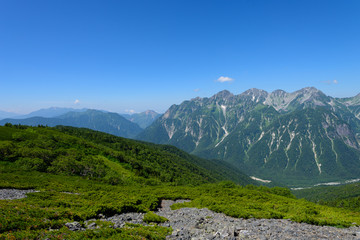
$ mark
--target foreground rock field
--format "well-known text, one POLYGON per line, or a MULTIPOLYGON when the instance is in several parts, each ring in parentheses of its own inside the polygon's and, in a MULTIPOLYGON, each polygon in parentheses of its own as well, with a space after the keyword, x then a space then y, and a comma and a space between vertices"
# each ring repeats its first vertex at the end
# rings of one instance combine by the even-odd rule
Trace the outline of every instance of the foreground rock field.
MULTIPOLYGON (((171 210, 170 206, 175 203, 183 202, 188 200, 179 200, 175 201, 169 200, 163 200, 159 209, 155 213, 168 219, 169 221, 159 224, 161 226, 172 227, 173 231, 171 235, 167 236, 167 239, 238 239, 318 239, 360 239, 360 227, 355 226, 348 228, 340 228, 325 226, 317 226, 304 223, 299 223, 284 219, 240 219, 229 217, 223 214, 214 212, 207 209, 187 208, 183 208, 176 210, 171 210)), ((113 228, 121 228, 127 223, 132 223, 149 225, 143 221, 144 213, 126 213, 112 216, 113 217, 98 216, 103 221, 113 222, 113 228)), ((33 190, 0 189, 0 199, 6 199, 11 200, 26 197, 26 193, 35 191, 33 190)), ((91 218, 82 225, 77 222, 64 224, 71 230, 75 231, 98 228, 91 218)))

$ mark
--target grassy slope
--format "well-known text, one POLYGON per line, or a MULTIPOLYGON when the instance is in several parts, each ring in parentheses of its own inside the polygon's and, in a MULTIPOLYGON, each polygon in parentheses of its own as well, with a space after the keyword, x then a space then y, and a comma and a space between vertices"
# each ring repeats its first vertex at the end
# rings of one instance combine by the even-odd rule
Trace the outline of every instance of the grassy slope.
MULTIPOLYGON (((58 126, 57 128, 62 132, 83 138, 89 141, 106 146, 114 150, 124 152, 125 154, 134 158, 143 158, 142 153, 156 152, 161 154, 160 159, 155 160, 164 163, 164 156, 172 160, 169 164, 172 166, 166 166, 162 167, 167 171, 172 168, 173 170, 186 166, 194 171, 198 174, 200 173, 197 169, 201 169, 202 174, 206 174, 209 181, 230 180, 242 185, 251 184, 256 184, 256 182, 251 179, 237 168, 223 162, 215 160, 209 160, 197 157, 170 145, 160 145, 132 140, 118 137, 108 134, 87 129, 81 129, 70 127, 58 126), (171 167, 175 165, 177 166, 175 168, 171 167), (197 166, 196 170, 193 165, 197 166)), ((182 175, 184 175, 185 171, 182 171, 182 175)), ((150 160, 154 162, 154 159, 150 160)))
MULTIPOLYGON (((360 224, 360 213, 319 205, 303 200, 296 200, 286 189, 249 186, 245 187, 238 186, 230 182, 223 182, 216 184, 207 184, 194 187, 188 186, 145 186, 137 185, 127 186, 111 185, 93 180, 89 180, 76 176, 63 176, 33 171, 24 171, 17 169, 14 163, 0 162, 0 188, 34 188, 42 192, 30 193, 27 198, 18 200, 0 200, 0 239, 10 235, 20 239, 29 236, 56 236, 60 238, 86 238, 78 232, 69 232, 63 226, 65 222, 74 221, 82 221, 96 217, 100 212, 108 217, 118 213, 129 212, 144 212, 156 210, 160 203, 161 199, 192 199, 191 203, 175 206, 200 207, 206 207, 217 212, 223 212, 230 216, 246 218, 283 218, 320 225, 349 226, 354 222, 360 224), (51 233, 47 231, 49 227, 60 230, 51 233), (68 192, 80 194, 68 194, 68 192)), ((108 238, 113 238, 120 232, 110 232, 108 238)), ((142 227, 137 227, 137 231, 146 231, 149 229, 142 227)), ((96 233, 92 230, 87 230, 89 237, 96 233)), ((167 229, 158 229, 163 233, 167 233, 167 229)), ((107 231, 105 227, 100 231, 107 231)), ((120 234, 127 234, 125 230, 120 234)))
POLYGON ((171 147, 143 143, 87 129, 82 129, 70 127, 58 127, 60 129, 36 127, 0 127, 0 160, 15 162, 23 169, 69 175, 81 175, 90 178, 98 178, 113 184, 129 184, 133 182, 139 182, 149 184, 158 184, 166 182, 174 185, 193 184, 193 185, 224 180, 231 180, 241 184, 254 183, 249 177, 236 171, 226 174, 228 168, 204 159, 197 158, 171 147))
POLYGON ((306 200, 318 203, 325 205, 337 207, 351 210, 360 212, 360 183, 351 183, 353 184, 348 184, 336 186, 320 186, 307 189, 292 191, 297 197, 306 199, 306 200))
MULTIPOLYGON (((196 182, 197 186, 191 185, 175 173, 170 180, 164 176, 167 181, 161 182, 161 175, 146 168, 152 163, 155 168, 168 166, 169 156, 176 157, 176 161, 182 158, 170 152, 164 154, 159 146, 135 142, 133 146, 130 141, 103 135, 107 140, 101 139, 97 132, 90 131, 86 133, 93 136, 94 141, 90 142, 86 139, 64 133, 71 131, 75 135, 83 131, 71 128, 60 132, 51 128, 27 128, 23 129, 2 127, 0 131, 0 188, 33 188, 41 192, 28 194, 28 198, 16 200, 0 200, 0 239, 48 238, 52 239, 121 238, 139 239, 143 238, 162 239, 171 231, 169 228, 133 226, 117 230, 104 227, 98 230, 89 230, 82 232, 71 232, 64 227, 64 223, 75 220, 82 222, 87 219, 97 217, 99 213, 109 216, 125 212, 146 212, 156 210, 162 199, 191 199, 192 202, 177 206, 207 207, 212 210, 236 217, 249 218, 283 218, 320 225, 349 226, 354 222, 360 225, 360 213, 319 205, 294 198, 287 189, 250 186, 242 187, 229 182, 199 184, 210 180, 209 174, 195 172, 185 172, 187 177, 196 182), (144 152, 144 146, 153 146, 148 149, 144 152), (49 227, 59 230, 49 232, 49 227), (78 166, 82 171, 76 172, 78 166), (183 182, 182 186, 175 185, 183 182), (152 154, 145 154, 147 150, 152 154), (55 161, 57 169, 53 166, 55 161)), ((196 166, 188 163, 187 167, 196 166)), ((181 167, 182 161, 177 166, 181 167)), ((172 172, 170 167, 167 172, 172 172)))

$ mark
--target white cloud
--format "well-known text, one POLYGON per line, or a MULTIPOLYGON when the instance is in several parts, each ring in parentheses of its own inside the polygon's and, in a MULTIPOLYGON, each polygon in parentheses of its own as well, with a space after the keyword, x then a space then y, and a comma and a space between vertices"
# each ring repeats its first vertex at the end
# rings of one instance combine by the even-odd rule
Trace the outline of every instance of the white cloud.
POLYGON ((195 91, 193 92, 199 92, 201 90, 198 88, 193 90, 195 91))
POLYGON ((74 104, 79 104, 80 102, 77 98, 74 102, 74 104))
POLYGON ((222 83, 225 82, 230 82, 234 81, 234 79, 229 77, 221 76, 217 79, 217 81, 222 83))
POLYGON ((321 82, 329 85, 334 84, 338 84, 338 80, 334 79, 335 80, 329 80, 323 81, 321 82))

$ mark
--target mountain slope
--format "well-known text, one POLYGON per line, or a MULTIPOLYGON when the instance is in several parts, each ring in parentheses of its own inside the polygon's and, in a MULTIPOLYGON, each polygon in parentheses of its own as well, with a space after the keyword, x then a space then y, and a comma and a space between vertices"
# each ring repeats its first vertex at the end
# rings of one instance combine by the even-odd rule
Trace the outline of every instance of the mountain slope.
MULTIPOLYGON (((187 179, 186 174, 187 170, 183 168, 187 168, 191 170, 192 174, 198 174, 203 175, 205 180, 211 182, 225 180, 230 180, 243 185, 248 184, 257 184, 238 169, 226 164, 221 164, 217 161, 204 159, 191 155, 170 145, 159 145, 143 142, 139 142, 134 140, 121 138, 108 134, 87 129, 80 129, 71 127, 57 126, 56 128, 65 133, 85 139, 94 143, 104 145, 117 151, 121 151, 132 157, 141 161, 146 161, 161 162, 162 167, 158 175, 162 174, 166 175, 170 171, 176 171, 179 176, 187 179)), ((148 169, 151 171, 156 171, 153 169, 148 169)), ((145 167, 149 168, 150 166, 145 167)))
POLYGON ((168 111, 137 137, 142 140, 158 143, 174 145, 186 151, 203 157, 224 160, 243 169, 249 174, 257 177, 274 180, 289 184, 308 184, 323 181, 356 178, 360 173, 360 151, 359 144, 360 122, 356 115, 358 108, 357 97, 349 99, 337 99, 327 96, 315 88, 305 88, 290 94, 280 90, 270 93, 257 89, 251 89, 239 95, 234 95, 227 91, 223 91, 209 98, 196 98, 178 105, 171 106, 168 111))
POLYGON ((91 129, 105 132, 119 136, 126 137, 133 137, 140 133, 142 130, 137 124, 133 123, 116 113, 112 113, 95 110, 88 110, 84 112, 69 112, 54 118, 34 117, 26 119, 4 119, 0 121, 0 125, 3 125, 8 122, 14 124, 18 124, 35 126, 39 125, 50 126, 63 125, 68 126, 89 128, 91 129))
MULTIPOLYGON (((200 165, 209 166, 212 162, 191 156, 175 147, 138 142, 91 130, 60 126, 56 128, 44 127, 31 127, 11 124, 0 128, 0 187, 17 191, 13 188, 34 190, 21 200, 0 200, 1 217, 0 239, 43 239, 47 238, 66 239, 162 239, 171 234, 172 229, 153 225, 145 226, 122 222, 134 220, 134 212, 144 213, 158 210, 163 199, 191 199, 191 202, 179 203, 173 207, 188 207, 205 208, 237 218, 249 219, 249 223, 253 225, 255 218, 266 218, 289 219, 296 222, 343 227, 347 227, 360 224, 360 213, 319 205, 300 199, 295 199, 288 189, 259 187, 253 185, 239 186, 230 181, 215 182, 228 179, 218 175, 222 170, 222 164, 213 165, 212 170, 200 167, 200 165), (81 231, 70 231, 70 226, 81 227, 81 231), (126 215, 119 216, 123 213, 131 213, 126 215)), ((279 220, 271 220, 273 226, 279 220)), ((197 216, 198 221, 202 221, 201 216, 197 216)), ((207 216, 208 221, 214 221, 207 216)))
POLYGON ((157 118, 161 116, 161 114, 157 113, 156 112, 151 110, 147 110, 147 111, 139 113, 129 114, 122 114, 122 116, 131 121, 139 125, 140 127, 144 129, 152 124, 157 118))
POLYGON ((238 171, 228 171, 227 167, 220 166, 215 163, 192 156, 171 146, 160 146, 152 144, 143 143, 88 129, 60 126, 56 128, 42 127, 13 126, 0 127, 0 161, 16 162, 21 167, 40 171, 60 174, 85 176, 89 178, 102 179, 111 183, 124 183, 128 184, 132 182, 154 184, 164 183, 183 184, 195 184, 214 182, 225 180, 232 180, 241 184, 247 184, 254 183, 250 178, 238 171))

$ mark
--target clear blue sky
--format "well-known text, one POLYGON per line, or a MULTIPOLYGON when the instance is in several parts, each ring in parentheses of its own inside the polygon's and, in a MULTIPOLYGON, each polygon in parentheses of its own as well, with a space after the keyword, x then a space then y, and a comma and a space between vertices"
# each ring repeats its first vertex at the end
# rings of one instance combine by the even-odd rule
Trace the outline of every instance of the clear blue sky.
POLYGON ((95 108, 118 112, 129 110, 141 111, 149 109, 164 112, 169 106, 197 96, 208 97, 224 89, 237 94, 254 87, 270 91, 281 89, 290 92, 312 85, 330 96, 341 97, 353 96, 360 93, 360 0, 337 1, 327 0, 246 0, 220 0, 216 1, 180 0, 149 1, 129 0, 102 1, 80 0, 0 0, 0 110, 25 113, 42 108, 53 107, 95 108), (218 82, 218 78, 231 81, 218 82))

